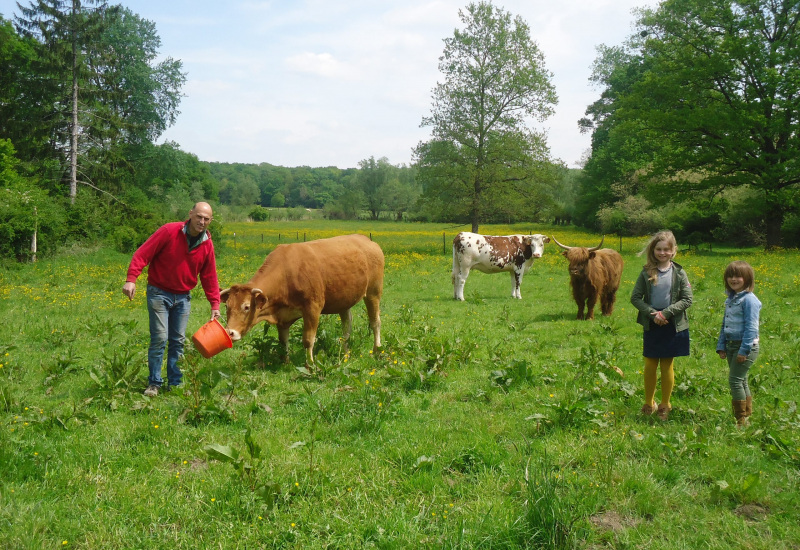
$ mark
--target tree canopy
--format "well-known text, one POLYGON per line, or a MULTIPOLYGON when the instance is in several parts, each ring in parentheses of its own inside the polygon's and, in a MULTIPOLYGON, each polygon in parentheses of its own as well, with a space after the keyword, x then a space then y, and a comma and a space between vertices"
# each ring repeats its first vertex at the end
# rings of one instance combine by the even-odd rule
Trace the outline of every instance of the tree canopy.
POLYGON ((797 212, 800 177, 800 118, 800 28, 800 3, 788 0, 666 0, 654 9, 641 10, 636 31, 622 47, 601 49, 593 77, 604 88, 601 98, 589 108, 583 126, 593 131, 593 155, 586 168, 590 179, 583 207, 600 198, 607 201, 644 191, 656 201, 679 198, 712 200, 730 189, 749 189, 757 198, 749 206, 759 211, 765 230, 766 247, 781 245, 781 228, 787 212, 797 212))
POLYGON ((530 128, 528 123, 549 117, 557 100, 542 53, 531 38, 529 27, 523 20, 488 2, 471 3, 459 13, 463 28, 455 30, 452 37, 445 39, 444 51, 439 61, 439 69, 445 79, 433 89, 433 104, 430 116, 423 118, 422 125, 432 127, 432 140, 418 144, 415 152, 424 189, 424 199, 445 218, 468 220, 474 231, 491 216, 526 209, 526 204, 546 195, 539 187, 550 175, 549 154, 544 135, 530 128))

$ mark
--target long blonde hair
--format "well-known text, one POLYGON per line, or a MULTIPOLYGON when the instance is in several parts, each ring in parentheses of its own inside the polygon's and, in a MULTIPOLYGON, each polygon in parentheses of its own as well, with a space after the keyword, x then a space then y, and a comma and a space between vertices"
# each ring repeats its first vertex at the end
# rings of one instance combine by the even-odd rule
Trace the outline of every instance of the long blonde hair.
POLYGON ((658 232, 653 235, 647 245, 637 254, 640 256, 646 253, 647 261, 643 267, 647 272, 649 280, 656 286, 658 278, 658 271, 657 267, 659 262, 655 256, 655 248, 659 242, 664 241, 669 245, 673 252, 673 258, 677 254, 678 250, 676 239, 670 230, 664 230, 658 232))

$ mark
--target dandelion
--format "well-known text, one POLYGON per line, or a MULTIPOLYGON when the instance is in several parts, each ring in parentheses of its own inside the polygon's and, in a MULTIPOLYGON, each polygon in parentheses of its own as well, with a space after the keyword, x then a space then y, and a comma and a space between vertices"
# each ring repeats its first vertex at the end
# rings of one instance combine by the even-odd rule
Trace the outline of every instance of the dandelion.
POLYGON ((211 502, 215 502, 216 499, 215 498, 211 498, 211 502))
POLYGON ((294 523, 292 523, 290 524, 293 529, 296 525, 295 523, 294 523))
POLYGON ((155 426, 154 424, 154 429, 158 429, 159 427, 159 426, 157 423, 155 426))

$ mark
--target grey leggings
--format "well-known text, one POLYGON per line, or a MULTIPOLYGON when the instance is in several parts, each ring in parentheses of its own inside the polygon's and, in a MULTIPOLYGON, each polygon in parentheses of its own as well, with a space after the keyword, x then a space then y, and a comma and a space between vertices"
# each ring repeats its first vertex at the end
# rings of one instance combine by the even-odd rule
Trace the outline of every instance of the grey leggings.
POLYGON ((754 343, 746 360, 740 364, 737 361, 738 352, 741 345, 741 341, 728 341, 726 344, 726 354, 729 367, 729 384, 732 400, 737 401, 744 400, 751 395, 747 378, 749 370, 759 356, 759 345, 754 343))

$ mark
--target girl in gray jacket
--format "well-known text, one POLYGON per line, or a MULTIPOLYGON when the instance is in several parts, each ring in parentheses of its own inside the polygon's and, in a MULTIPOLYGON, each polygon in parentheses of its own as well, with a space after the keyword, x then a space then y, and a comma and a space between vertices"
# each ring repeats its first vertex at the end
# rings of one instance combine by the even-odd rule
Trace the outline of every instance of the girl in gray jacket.
POLYGON ((647 253, 647 261, 635 284, 630 301, 639 311, 637 321, 643 326, 643 346, 645 403, 640 411, 647 416, 657 412, 659 419, 666 421, 672 408, 670 399, 674 384, 674 357, 688 356, 690 349, 689 328, 686 310, 691 306, 693 298, 691 287, 685 270, 672 260, 677 252, 676 240, 671 231, 660 231, 653 236, 643 251, 647 253), (659 365, 661 370, 661 403, 656 407, 654 400, 659 365))

